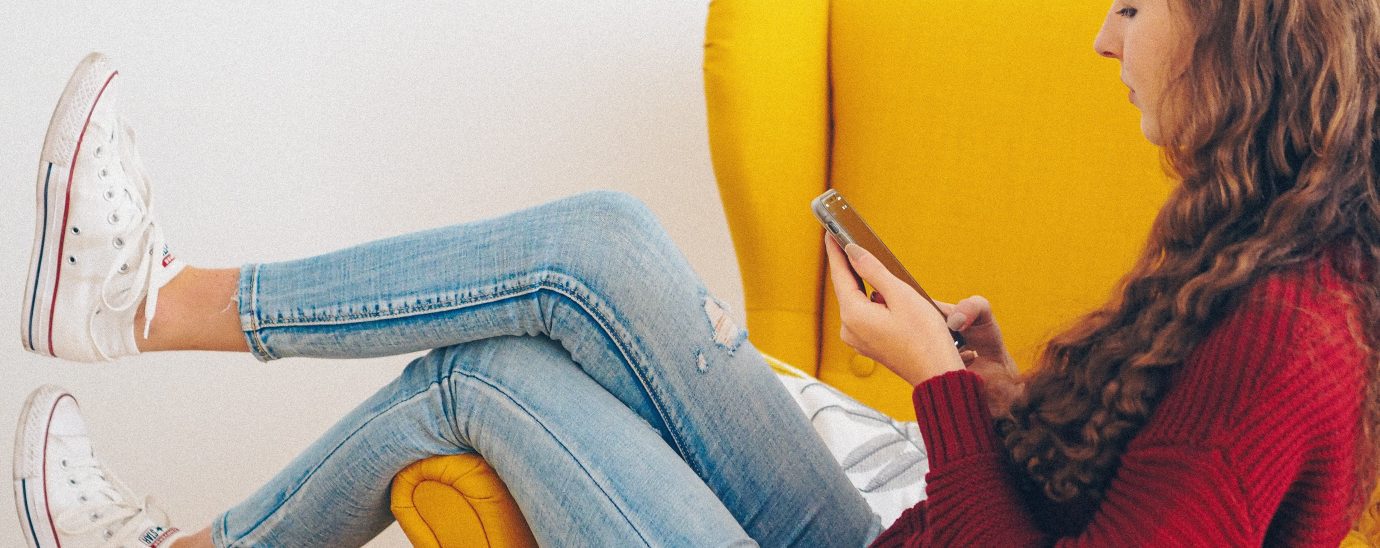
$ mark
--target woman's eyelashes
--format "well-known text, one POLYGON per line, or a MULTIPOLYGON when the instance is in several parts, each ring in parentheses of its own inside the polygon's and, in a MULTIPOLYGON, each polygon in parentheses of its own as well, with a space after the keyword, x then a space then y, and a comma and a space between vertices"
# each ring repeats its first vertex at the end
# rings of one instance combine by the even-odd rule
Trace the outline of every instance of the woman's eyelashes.
POLYGON ((1126 7, 1117 11, 1116 14, 1127 18, 1131 18, 1135 16, 1138 10, 1133 7, 1126 7))

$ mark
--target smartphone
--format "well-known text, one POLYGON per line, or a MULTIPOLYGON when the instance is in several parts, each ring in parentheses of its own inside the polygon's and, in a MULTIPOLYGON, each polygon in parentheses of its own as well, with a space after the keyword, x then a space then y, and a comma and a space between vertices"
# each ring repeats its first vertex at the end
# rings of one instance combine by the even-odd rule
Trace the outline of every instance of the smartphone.
MULTIPOLYGON (((856 244, 873 254, 894 275, 909 285, 944 317, 948 318, 928 294, 904 267, 899 260, 870 228, 854 208, 835 189, 829 189, 812 201, 811 206, 814 215, 839 245, 844 248, 850 243, 856 244)), ((960 333, 950 330, 956 346, 961 347, 966 343, 960 333)), ((864 284, 858 275, 853 273, 860 289, 865 289, 864 284)))

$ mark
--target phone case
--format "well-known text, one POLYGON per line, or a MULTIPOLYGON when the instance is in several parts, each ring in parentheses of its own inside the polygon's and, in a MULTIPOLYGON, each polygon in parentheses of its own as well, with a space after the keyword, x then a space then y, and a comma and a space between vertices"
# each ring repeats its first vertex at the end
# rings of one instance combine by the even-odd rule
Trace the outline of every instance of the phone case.
MULTIPOLYGON (((928 294, 850 204, 835 189, 830 189, 812 200, 811 207, 816 217, 841 247, 845 247, 850 243, 854 243, 873 254, 895 276, 905 282, 934 307, 943 317, 947 317, 928 294)), ((961 347, 964 343, 962 335, 951 330, 956 345, 961 347)), ((854 274, 860 289, 864 288, 861 278, 854 274)))

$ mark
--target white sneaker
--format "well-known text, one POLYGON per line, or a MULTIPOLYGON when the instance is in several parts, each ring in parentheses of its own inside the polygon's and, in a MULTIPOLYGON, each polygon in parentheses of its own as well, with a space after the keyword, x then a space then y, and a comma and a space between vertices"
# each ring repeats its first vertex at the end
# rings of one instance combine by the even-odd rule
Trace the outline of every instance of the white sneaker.
POLYGON ((158 510, 159 518, 155 520, 148 498, 141 502, 95 458, 86 427, 74 397, 64 389, 49 385, 38 389, 30 395, 21 414, 16 436, 14 467, 16 505, 20 524, 29 548, 63 547, 68 548, 165 548, 186 534, 169 526, 166 513, 158 510))
POLYGON ((79 64, 60 98, 47 131, 37 181, 36 229, 21 317, 21 337, 26 350, 77 361, 103 361, 138 353, 132 328, 138 302, 145 299, 145 337, 155 313, 158 290, 185 266, 170 255, 164 236, 151 215, 151 188, 135 149, 132 133, 117 115, 115 107, 116 70, 99 53, 91 53, 79 64))

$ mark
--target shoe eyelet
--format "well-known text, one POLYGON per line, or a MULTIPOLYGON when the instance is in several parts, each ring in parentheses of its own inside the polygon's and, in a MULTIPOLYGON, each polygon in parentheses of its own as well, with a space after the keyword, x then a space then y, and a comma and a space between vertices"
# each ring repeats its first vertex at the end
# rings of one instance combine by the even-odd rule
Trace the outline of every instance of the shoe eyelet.
POLYGON ((67 481, 69 484, 74 486, 78 483, 74 480, 76 479, 69 478, 67 481))
POLYGON ((101 158, 103 155, 104 150, 102 146, 97 146, 94 150, 94 156, 97 158, 101 158))
POLYGON ((84 503, 87 502, 88 502, 88 498, 84 495, 83 495, 79 497, 79 501, 84 503))
POLYGON ((74 256, 68 256, 67 260, 69 264, 76 264, 77 260, 74 256))
POLYGON ((90 516, 90 521, 95 522, 101 518, 99 517, 101 517, 99 513, 92 513, 90 516))
POLYGON ((119 249, 123 248, 125 243, 123 239, 119 237, 115 237, 112 242, 114 248, 119 249))
POLYGON ((60 462, 60 466, 63 468, 67 468, 68 464, 68 463, 67 459, 61 459, 60 462))
POLYGON ((71 229, 72 234, 76 235, 80 234, 80 230, 77 226, 72 226, 71 229))
POLYGON ((103 533, 103 538, 108 541, 111 537, 112 539, 113 533, 109 530, 105 530, 103 533))
POLYGON ((112 212, 108 218, 108 222, 113 225, 118 224, 120 219, 118 212, 112 212))
POLYGON ((104 168, 103 168, 98 171, 98 176, 103 179, 108 177, 109 173, 108 169, 104 168))
POLYGON ((116 191, 112 188, 105 191, 103 197, 108 201, 113 201, 116 195, 116 191))
POLYGON ((122 275, 123 274, 127 273, 129 269, 128 264, 122 264, 120 267, 119 271, 122 275))

